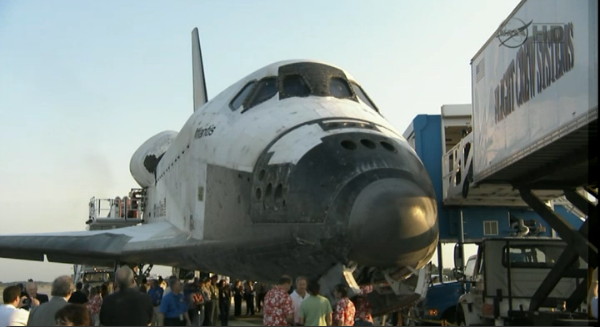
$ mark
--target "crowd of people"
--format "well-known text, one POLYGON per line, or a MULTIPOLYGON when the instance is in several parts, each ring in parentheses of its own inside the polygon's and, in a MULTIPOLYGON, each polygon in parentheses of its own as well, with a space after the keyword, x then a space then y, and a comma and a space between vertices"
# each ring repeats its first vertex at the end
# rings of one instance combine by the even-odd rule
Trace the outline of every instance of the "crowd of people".
POLYGON ((241 317, 243 301, 246 309, 245 316, 252 316, 261 311, 265 326, 331 326, 369 325, 373 322, 366 297, 360 296, 350 301, 346 285, 336 285, 334 292, 336 302, 333 307, 328 298, 320 294, 319 284, 304 277, 297 277, 292 293, 292 279, 284 275, 273 288, 263 283, 236 280, 231 283, 227 278, 219 279, 217 275, 192 280, 183 284, 175 275, 163 281, 162 276, 155 280, 136 282, 133 270, 127 266, 122 266, 115 272, 115 281, 92 287, 78 283, 74 285, 71 276, 60 276, 52 282, 51 297, 38 293, 36 283, 31 280, 25 284, 6 287, 3 292, 4 305, 0 306, 0 327, 9 326, 121 326, 125 325, 132 326, 228 326, 233 301, 233 317, 241 317))
POLYGON ((74 287, 73 282, 70 276, 60 276, 52 282, 51 299, 45 294, 37 293, 37 285, 31 280, 24 286, 20 284, 6 287, 3 292, 3 301, 4 305, 0 306, 0 326, 51 326, 55 325, 72 326, 78 325, 85 326, 91 326, 92 322, 90 312, 87 306, 81 303, 69 302, 69 300, 74 293, 74 287))
POLYGON ((320 294, 320 284, 315 280, 310 280, 301 276, 296 278, 294 291, 290 293, 292 286, 292 279, 288 276, 282 276, 276 285, 267 292, 264 298, 263 311, 263 325, 268 326, 335 326, 374 325, 370 306, 364 294, 358 294, 352 302, 348 296, 348 287, 343 284, 336 285, 334 290, 335 306, 332 306, 328 298, 320 294))

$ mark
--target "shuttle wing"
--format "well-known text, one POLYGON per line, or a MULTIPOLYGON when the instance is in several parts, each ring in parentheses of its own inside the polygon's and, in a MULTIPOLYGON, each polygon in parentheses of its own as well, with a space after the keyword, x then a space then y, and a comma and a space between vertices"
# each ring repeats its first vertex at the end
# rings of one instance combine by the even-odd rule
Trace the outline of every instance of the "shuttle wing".
POLYGON ((53 262, 104 265, 111 265, 116 262, 131 263, 137 263, 142 262, 168 265, 172 264, 174 251, 181 252, 207 242, 191 238, 189 234, 177 228, 167 221, 143 225, 106 230, 56 233, 25 234, 15 235, 0 235, 0 257, 42 261, 46 255, 47 260, 53 262))

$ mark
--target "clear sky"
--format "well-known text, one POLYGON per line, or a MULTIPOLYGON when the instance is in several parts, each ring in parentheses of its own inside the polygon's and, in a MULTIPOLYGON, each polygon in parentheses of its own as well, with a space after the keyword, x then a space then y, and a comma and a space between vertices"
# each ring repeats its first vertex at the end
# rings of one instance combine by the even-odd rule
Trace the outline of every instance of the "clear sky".
MULTIPOLYGON (((402 133, 417 114, 438 114, 442 104, 471 103, 470 60, 517 4, 518 0, 458 0, 286 1, 273 0, 219 1, 60 1, 0 0, 0 234, 83 230, 88 216, 88 201, 93 196, 105 198, 126 195, 136 184, 129 172, 129 158, 142 142, 162 130, 179 130, 192 112, 191 29, 199 27, 209 97, 213 97, 235 81, 272 62, 289 59, 315 59, 331 63, 349 71, 361 84, 386 118, 402 133)), ((29 279, 49 280, 60 274, 71 273, 70 265, 0 259, 0 282, 29 279)))

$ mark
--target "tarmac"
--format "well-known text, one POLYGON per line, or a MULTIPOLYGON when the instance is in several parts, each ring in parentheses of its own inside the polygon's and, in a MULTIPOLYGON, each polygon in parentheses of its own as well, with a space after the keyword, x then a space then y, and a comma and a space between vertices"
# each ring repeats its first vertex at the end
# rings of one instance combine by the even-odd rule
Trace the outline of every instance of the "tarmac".
MULTIPOLYGON (((263 324, 263 320, 262 313, 258 313, 252 316, 242 316, 230 318, 228 326, 262 326, 263 324)), ((217 325, 220 326, 220 324, 217 325)))

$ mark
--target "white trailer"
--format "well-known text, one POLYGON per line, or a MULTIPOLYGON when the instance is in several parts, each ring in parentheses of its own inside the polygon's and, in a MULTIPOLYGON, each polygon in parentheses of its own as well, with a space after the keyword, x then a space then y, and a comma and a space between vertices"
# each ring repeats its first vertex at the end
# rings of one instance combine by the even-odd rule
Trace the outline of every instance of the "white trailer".
MULTIPOLYGON (((473 323, 491 323, 504 317, 498 313, 512 311, 527 320, 547 310, 547 303, 566 296, 570 292, 565 310, 569 314, 575 314, 580 309, 590 285, 588 275, 572 280, 572 267, 575 262, 584 262, 590 270, 598 266, 598 242, 588 237, 589 231, 598 221, 598 51, 598 0, 522 0, 472 59, 472 131, 444 156, 444 178, 448 183, 444 190, 444 205, 504 205, 509 206, 528 205, 545 219, 567 246, 555 255, 554 262, 538 269, 539 275, 535 280, 519 282, 511 277, 520 264, 508 267, 506 288, 498 278, 507 270, 501 267, 492 268, 490 263, 483 283, 479 283, 484 289, 474 288, 479 294, 462 309, 465 317, 471 313, 473 323), (548 201, 563 196, 587 218, 578 230, 549 206, 548 201), (501 303, 508 295, 509 301, 501 303)), ((488 253, 487 257, 498 263, 505 257, 488 253)))
POLYGON ((472 133, 453 151, 471 154, 470 162, 461 162, 463 171, 445 171, 446 174, 459 173, 460 177, 444 199, 446 204, 509 205, 525 205, 516 189, 523 185, 540 190, 539 195, 545 201, 563 194, 555 189, 587 185, 598 176, 590 168, 590 164, 597 162, 597 146, 598 84, 598 2, 594 0, 523 0, 493 34, 472 59, 472 133))

